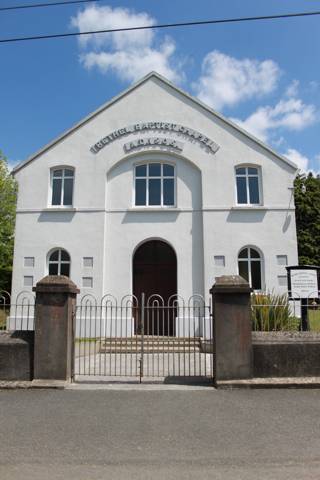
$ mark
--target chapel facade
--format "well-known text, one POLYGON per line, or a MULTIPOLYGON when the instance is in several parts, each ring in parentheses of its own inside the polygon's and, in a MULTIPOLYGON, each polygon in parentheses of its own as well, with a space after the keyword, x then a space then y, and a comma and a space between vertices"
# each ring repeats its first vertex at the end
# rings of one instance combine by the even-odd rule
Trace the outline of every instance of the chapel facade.
POLYGON ((175 294, 187 299, 193 295, 209 296, 209 290, 217 276, 239 274, 248 280, 254 290, 284 292, 288 289, 285 266, 298 264, 293 185, 297 169, 294 164, 210 108, 153 72, 107 103, 14 169, 14 174, 19 186, 14 257, 12 295, 31 289, 43 276, 60 274, 69 276, 81 290, 81 295, 91 295, 100 299, 108 293, 119 299, 127 295, 157 294, 166 300, 175 294))

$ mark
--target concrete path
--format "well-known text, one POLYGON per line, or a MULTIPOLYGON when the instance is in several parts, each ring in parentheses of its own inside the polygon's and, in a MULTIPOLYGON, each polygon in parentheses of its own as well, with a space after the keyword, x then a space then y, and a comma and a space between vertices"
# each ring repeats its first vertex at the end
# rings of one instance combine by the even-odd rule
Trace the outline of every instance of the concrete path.
POLYGON ((157 479, 264 480, 320 480, 320 390, 248 390, 222 391, 208 388, 188 391, 53 390, 38 390, 0 391, 0 437, 1 442, 0 475, 1 480, 54 480, 157 479))
MULTIPOLYGON (((143 359, 143 369, 144 377, 148 377, 191 376, 213 377, 213 359, 212 354, 207 354, 198 352, 188 353, 174 353, 169 352, 163 353, 144 354, 143 359)), ((75 360, 75 376, 84 376, 131 377, 139 377, 141 355, 134 353, 125 354, 97 353, 92 348, 92 354, 79 356, 75 360)))

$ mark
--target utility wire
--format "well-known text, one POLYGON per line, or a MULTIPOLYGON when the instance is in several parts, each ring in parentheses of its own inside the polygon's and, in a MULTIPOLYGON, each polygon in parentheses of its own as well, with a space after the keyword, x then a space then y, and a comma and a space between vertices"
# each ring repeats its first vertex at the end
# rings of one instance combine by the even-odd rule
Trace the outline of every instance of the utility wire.
POLYGON ((48 3, 30 4, 18 5, 14 6, 0 7, 0 11, 5 11, 22 9, 47 7, 56 6, 75 4, 84 3, 95 2, 99 2, 104 0, 69 0, 67 1, 61 1, 48 3))
POLYGON ((152 29, 157 29, 172 28, 190 26, 194 26, 214 24, 231 23, 266 20, 290 18, 313 16, 320 15, 320 11, 314 11, 312 12, 304 12, 283 14, 262 16, 232 18, 189 22, 165 24, 141 26, 121 28, 109 29, 90 31, 66 33, 52 34, 35 36, 25 37, 8 38, 0 39, 0 43, 19 42, 33 40, 38 40, 58 38, 80 36, 84 35, 108 33, 128 31, 134 31, 152 29))

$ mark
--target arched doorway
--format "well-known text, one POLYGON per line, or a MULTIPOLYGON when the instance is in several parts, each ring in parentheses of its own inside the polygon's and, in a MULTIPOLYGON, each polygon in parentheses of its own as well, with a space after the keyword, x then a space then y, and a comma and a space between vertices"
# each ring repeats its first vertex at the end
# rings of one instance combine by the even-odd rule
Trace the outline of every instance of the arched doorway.
MULTIPOLYGON (((175 312, 173 308, 168 307, 168 299, 173 295, 177 294, 177 261, 175 252, 170 245, 160 240, 151 240, 144 243, 136 250, 133 260, 133 294, 137 297, 140 303, 142 293, 145 293, 146 300, 156 294, 161 296, 163 300, 163 306, 156 309, 153 307, 146 310, 145 333, 152 335, 174 335, 175 327, 175 312)), ((141 330, 141 316, 136 314, 136 331, 141 330)))

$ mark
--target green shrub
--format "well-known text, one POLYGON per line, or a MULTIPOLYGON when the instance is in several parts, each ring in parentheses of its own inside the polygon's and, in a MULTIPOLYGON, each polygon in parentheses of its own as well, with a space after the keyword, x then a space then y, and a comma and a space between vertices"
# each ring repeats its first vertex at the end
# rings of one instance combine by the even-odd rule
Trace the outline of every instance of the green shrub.
POLYGON ((6 311, 0 304, 0 330, 4 330, 6 327, 6 320, 9 313, 10 312, 6 311))
POLYGON ((260 294, 254 293, 251 297, 251 309, 252 329, 255 331, 296 331, 299 329, 300 319, 294 316, 286 294, 277 294, 273 293, 260 294))

